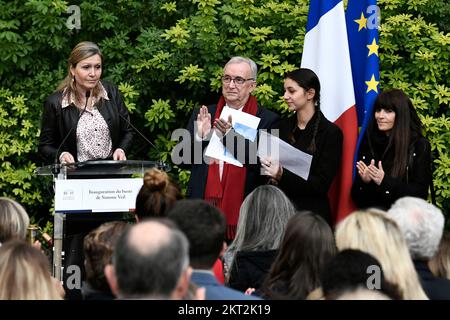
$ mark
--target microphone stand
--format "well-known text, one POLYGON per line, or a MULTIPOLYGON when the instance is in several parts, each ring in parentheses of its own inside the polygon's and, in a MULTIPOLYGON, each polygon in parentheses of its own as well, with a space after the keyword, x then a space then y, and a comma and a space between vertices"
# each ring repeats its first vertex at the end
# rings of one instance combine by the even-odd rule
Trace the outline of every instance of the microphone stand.
POLYGON ((142 134, 132 123, 119 112, 119 116, 136 132, 154 149, 157 151, 159 157, 158 160, 158 166, 162 168, 166 166, 165 165, 162 160, 161 157, 161 153, 154 143, 153 143, 142 134))
POLYGON ((57 149, 55 156, 54 163, 54 165, 52 169, 52 173, 55 175, 59 174, 60 170, 60 166, 58 165, 59 157, 59 152, 62 147, 65 143, 72 132, 77 125, 79 120, 86 110, 89 98, 91 93, 90 90, 85 92, 85 105, 83 109, 78 118, 77 122, 69 131, 67 135, 66 135, 57 149))

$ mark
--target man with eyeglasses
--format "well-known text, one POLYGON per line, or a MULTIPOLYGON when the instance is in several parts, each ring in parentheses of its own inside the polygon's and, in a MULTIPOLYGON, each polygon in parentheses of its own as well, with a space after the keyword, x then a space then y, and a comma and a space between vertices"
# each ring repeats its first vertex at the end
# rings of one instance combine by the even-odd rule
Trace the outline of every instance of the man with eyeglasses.
MULTIPOLYGON (((207 164, 204 159, 200 164, 192 163, 191 174, 188 186, 187 197, 204 199, 222 210, 227 220, 227 230, 226 237, 228 242, 234 239, 239 215, 239 210, 245 196, 251 192, 259 185, 265 182, 260 173, 259 165, 256 161, 256 147, 251 146, 251 142, 233 130, 231 116, 226 119, 220 119, 220 114, 228 108, 248 113, 261 119, 257 129, 271 130, 277 128, 279 119, 278 115, 266 109, 260 108, 255 97, 251 95, 256 86, 257 68, 255 62, 250 59, 242 57, 233 57, 225 65, 222 78, 222 94, 217 105, 203 106, 199 109, 194 110, 188 125, 188 129, 191 133, 192 143, 201 144, 202 153, 208 145, 211 136, 214 129, 224 145, 235 145, 231 149, 234 156, 240 160, 244 159, 242 168, 217 159, 211 159, 207 164), (244 154, 238 155, 243 149, 237 146, 244 146, 244 154)), ((193 147, 193 151, 200 150, 193 147)))

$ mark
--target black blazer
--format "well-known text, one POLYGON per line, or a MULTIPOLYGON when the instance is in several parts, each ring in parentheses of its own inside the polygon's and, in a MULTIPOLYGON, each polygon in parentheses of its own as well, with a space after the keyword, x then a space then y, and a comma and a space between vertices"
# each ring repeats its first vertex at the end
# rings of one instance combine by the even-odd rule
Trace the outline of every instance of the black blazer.
MULTIPOLYGON (((305 180, 284 168, 282 177, 278 185, 292 201, 298 210, 309 210, 321 216, 331 225, 331 211, 328 196, 327 194, 333 180, 339 169, 341 160, 343 136, 341 129, 331 122, 321 113, 321 118, 318 129, 316 139, 316 151, 313 155, 309 177, 305 180)), ((285 119, 280 122, 280 138, 289 143, 289 136, 294 131, 295 140, 294 147, 304 152, 309 153, 307 150, 312 140, 315 120, 317 117, 317 111, 304 130, 298 129, 295 114, 289 118, 285 119)))
MULTIPOLYGON (((71 153, 77 162, 76 128, 79 118, 79 111, 74 105, 70 105, 63 109, 61 108, 62 98, 62 92, 56 92, 49 96, 44 104, 42 120, 42 124, 38 150, 40 155, 46 163, 54 163, 55 159, 59 159, 60 154, 65 151, 71 153), (72 131, 64 144, 56 155, 57 149, 63 140, 73 127, 72 131)), ((102 100, 96 104, 100 113, 104 118, 108 126, 111 135, 113 152, 116 148, 120 148, 127 152, 132 143, 133 135, 132 129, 127 122, 120 118, 119 113, 124 117, 129 120, 129 115, 123 101, 123 97, 116 86, 102 82, 110 100, 102 100)))
POLYGON ((376 207, 387 211, 395 201, 400 198, 406 196, 418 197, 426 200, 431 179, 431 147, 429 142, 425 138, 421 137, 412 142, 409 148, 409 160, 407 171, 405 175, 401 177, 394 177, 387 175, 393 164, 393 154, 392 150, 382 159, 381 148, 379 151, 370 149, 367 140, 362 142, 358 156, 358 161, 363 161, 368 165, 373 158, 376 164, 381 160, 385 175, 383 180, 379 186, 372 181, 367 184, 363 182, 357 173, 352 188, 352 197, 356 205, 360 208, 376 207))
MULTIPOLYGON (((187 127, 190 133, 191 145, 191 156, 190 160, 192 165, 184 166, 191 169, 191 174, 187 191, 187 197, 192 198, 198 198, 203 199, 205 191, 209 166, 203 160, 203 153, 210 141, 196 141, 194 134, 194 126, 200 109, 195 109, 192 114, 187 127), (197 159, 194 159, 194 150, 201 150, 201 154, 196 155, 197 159)), ((245 144, 245 159, 237 159, 242 161, 247 170, 244 197, 254 190, 257 186, 266 182, 268 178, 260 175, 260 167, 259 162, 250 165, 249 157, 256 156, 250 153, 250 141, 233 132, 229 132, 226 137, 228 139, 235 138, 234 157, 238 156, 236 155, 238 141, 245 144)), ((260 129, 273 129, 278 127, 279 116, 273 112, 263 108, 258 107, 256 116, 261 118, 258 128, 258 133, 260 129)), ((209 105, 208 110, 211 115, 211 121, 214 122, 214 117, 217 107, 216 105, 209 105)), ((226 139, 222 140, 226 145, 226 139)))
POLYGON ((265 279, 269 273, 271 267, 278 253, 278 250, 266 250, 262 251, 240 251, 236 252, 235 259, 230 271, 230 277, 228 285, 232 288, 243 292, 249 288, 260 289, 265 279))

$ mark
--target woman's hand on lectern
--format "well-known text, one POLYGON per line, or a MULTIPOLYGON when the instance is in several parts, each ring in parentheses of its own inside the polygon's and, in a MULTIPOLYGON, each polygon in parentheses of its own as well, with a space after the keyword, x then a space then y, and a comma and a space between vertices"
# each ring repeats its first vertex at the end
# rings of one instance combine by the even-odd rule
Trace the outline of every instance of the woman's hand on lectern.
POLYGON ((60 156, 60 158, 59 159, 61 164, 66 163, 74 163, 75 161, 74 157, 68 152, 63 152, 60 156))
POLYGON ((123 161, 127 160, 124 150, 123 150, 119 148, 115 150, 113 156, 113 160, 123 160, 123 161))

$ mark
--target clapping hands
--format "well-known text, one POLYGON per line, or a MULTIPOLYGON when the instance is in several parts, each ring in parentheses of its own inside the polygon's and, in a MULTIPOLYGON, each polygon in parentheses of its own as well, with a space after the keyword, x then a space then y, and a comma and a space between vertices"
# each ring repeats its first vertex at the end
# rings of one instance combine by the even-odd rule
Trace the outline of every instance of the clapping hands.
POLYGON ((382 166, 382 162, 380 160, 378 163, 378 168, 375 164, 375 160, 372 159, 369 165, 368 166, 362 161, 358 161, 356 165, 358 170, 358 173, 364 183, 368 183, 372 181, 378 185, 380 185, 384 178, 385 173, 382 166))

